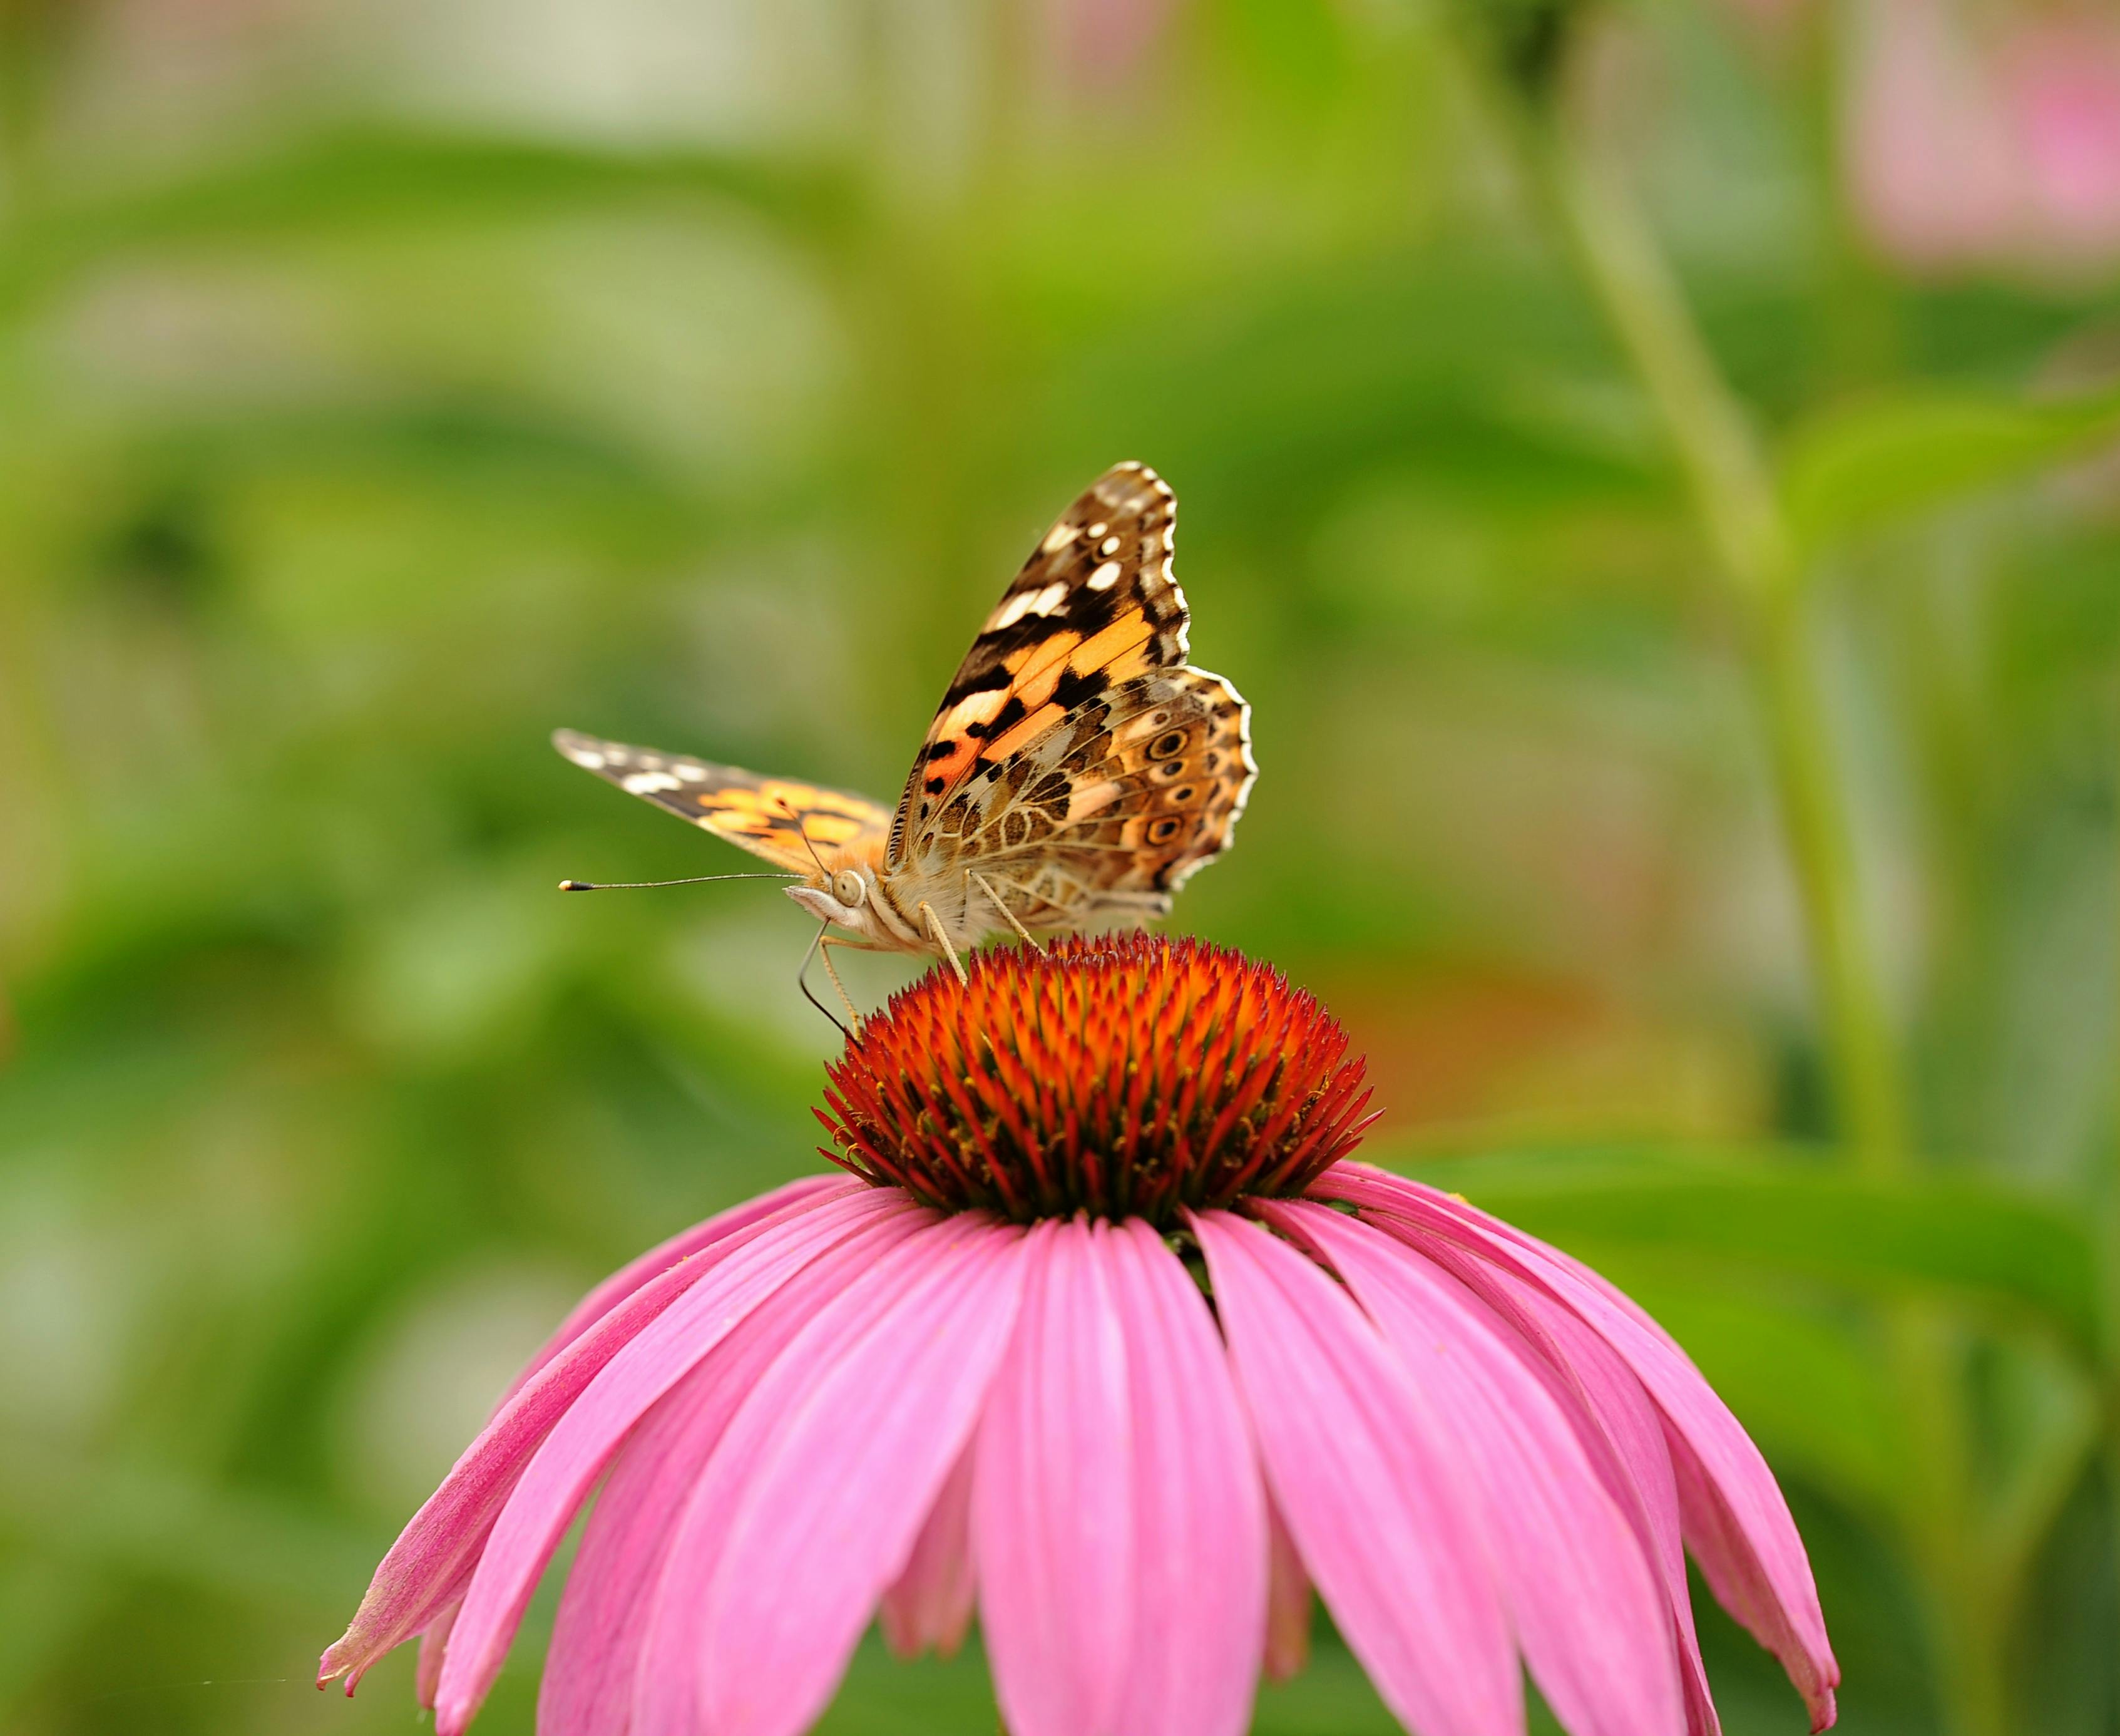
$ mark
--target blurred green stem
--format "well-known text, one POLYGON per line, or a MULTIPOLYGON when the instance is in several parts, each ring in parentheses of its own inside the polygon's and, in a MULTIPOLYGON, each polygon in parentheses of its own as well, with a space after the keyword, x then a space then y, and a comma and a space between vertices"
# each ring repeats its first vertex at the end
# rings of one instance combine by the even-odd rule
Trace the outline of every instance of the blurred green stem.
MULTIPOLYGON (((2116 1567, 2120 1569, 2120 1096, 2111 1105, 2113 1122, 2108 1129, 2103 1172, 2097 1179, 2099 1211, 2099 1236, 2103 1337, 2099 1401, 2103 1409, 2105 1494, 2116 1567)), ((2114 1080, 2120 1082, 2120 1064, 2115 1064, 2114 1080)))
POLYGON ((1799 560, 1769 469, 1743 410, 1720 375, 1656 242, 1617 170, 1595 142, 1567 128, 1548 134, 1542 155, 1553 201, 1591 286, 1665 421, 1718 565, 1747 608, 1777 794, 1792 854, 1824 1017, 1826 1053, 1849 1147, 1866 1172, 1890 1175, 1907 1166, 1905 1097, 1876 958, 1866 942, 1851 821, 1839 779, 1799 560))
MULTIPOLYGON (((1796 876, 1824 1023, 1824 1044, 1846 1144, 1859 1169, 1875 1176, 1902 1174, 1910 1164, 1904 1083, 1875 953, 1866 929, 1853 831, 1810 612, 1806 575, 1769 465, 1744 408, 1718 368, 1667 262, 1609 150, 1564 100, 1527 123, 1539 179, 1584 277, 1664 423, 1722 576, 1745 610, 1781 817, 1796 876)), ((1965 1736, 2000 1736, 2010 1728, 2004 1654, 2007 1620, 1992 1593, 1987 1554, 1974 1534, 1969 1433, 1954 1373, 1950 1334, 1927 1310, 1895 1309, 1885 1321, 1892 1366, 1917 1454, 1900 1510, 1924 1573, 1944 1727, 1965 1736)))

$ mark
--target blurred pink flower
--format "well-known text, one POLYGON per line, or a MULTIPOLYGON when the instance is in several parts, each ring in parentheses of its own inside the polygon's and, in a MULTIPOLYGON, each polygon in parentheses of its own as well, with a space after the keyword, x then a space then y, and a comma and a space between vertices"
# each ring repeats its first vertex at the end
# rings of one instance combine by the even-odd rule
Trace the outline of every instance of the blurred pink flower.
POLYGON ((1003 1719, 1012 1736, 1239 1736, 1260 1673, 1299 1665, 1313 1581, 1392 1710, 1426 1736, 1499 1736, 1523 1729, 1519 1652, 1565 1727, 1597 1736, 1700 1736, 1718 1728, 1693 1629, 1681 1548, 1690 1546, 1714 1594, 1778 1657, 1825 1728, 1837 1678, 1805 1555, 1778 1489, 1752 1443, 1680 1350, 1642 1311, 1583 1266, 1447 1194, 1344 1159, 1363 1124, 1362 1070, 1330 1017, 1272 972, 1205 946, 1135 939, 984 955, 967 987, 930 977, 867 1022, 832 1073, 827 1124, 851 1176, 798 1181, 687 1232, 609 1280, 576 1310, 394 1546, 319 1678, 354 1680, 387 1650, 423 1635, 418 1690, 443 1736, 463 1731, 492 1683, 539 1576, 593 1486, 603 1482, 562 1598, 539 1709, 547 1736, 794 1736, 821 1713, 872 1616, 899 1652, 955 1647, 978 1609, 1003 1719))
POLYGON ((2120 24, 2104 19, 2053 21, 2024 30, 2012 44, 2003 71, 2011 106, 2019 117, 2028 205, 2039 226, 2067 249, 2104 255, 2120 249, 2120 24))
POLYGON ((1091 89, 1131 77, 1151 53, 1179 8, 1179 0, 1050 0, 1044 13, 1048 49, 1077 85, 1091 89))
POLYGON ((1885 252, 1923 269, 2004 263, 2079 268, 2120 254, 2120 27, 2104 17, 2013 9, 1992 20, 1974 21, 1952 0, 1863 0, 1849 91, 1848 144, 1853 198, 1861 220, 1885 252))

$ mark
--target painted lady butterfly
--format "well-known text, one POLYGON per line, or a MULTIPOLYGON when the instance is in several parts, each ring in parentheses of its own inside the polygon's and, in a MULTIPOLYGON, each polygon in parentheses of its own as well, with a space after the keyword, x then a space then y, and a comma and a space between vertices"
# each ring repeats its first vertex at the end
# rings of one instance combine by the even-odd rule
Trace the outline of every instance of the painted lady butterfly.
POLYGON ((822 945, 940 954, 964 977, 960 953, 992 932, 1052 931, 1161 918, 1185 878, 1226 847, 1257 773, 1248 741, 1248 707, 1226 680, 1187 665, 1188 607, 1171 570, 1176 502, 1171 488, 1147 467, 1128 462, 1102 476, 1048 531, 989 616, 945 694, 895 812, 862 796, 560 730, 554 745, 573 762, 802 878, 788 895, 821 921, 822 945))

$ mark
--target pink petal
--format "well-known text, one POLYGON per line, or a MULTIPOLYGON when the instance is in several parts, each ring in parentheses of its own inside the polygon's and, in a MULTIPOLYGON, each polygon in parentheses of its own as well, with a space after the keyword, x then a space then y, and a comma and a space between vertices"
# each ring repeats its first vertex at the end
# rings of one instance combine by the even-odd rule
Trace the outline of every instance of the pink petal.
POLYGON ((1133 1455, 1127 1346, 1101 1243, 1110 1235, 1102 1226, 1046 1220, 1024 1242, 1024 1291, 1014 1337, 1001 1364, 977 1436, 972 1520, 983 1631, 1003 1722, 1015 1736, 1104 1736, 1110 1731, 1134 1628, 1133 1455))
MULTIPOLYGON (((667 1558, 671 1514, 680 1507, 721 1437, 728 1413, 746 1394, 725 1377, 721 1359, 726 1343, 696 1366, 642 1419, 619 1450, 591 1513, 564 1587, 539 1695, 537 1725, 542 1736, 607 1736, 627 1729, 636 1668, 644 1635, 647 1602, 667 1558)), ((739 1335, 752 1328, 765 1311, 762 1307, 738 1328, 739 1335)))
POLYGON ((1269 1585, 1263 1663, 1266 1674, 1276 1682, 1289 1680, 1301 1670, 1309 1659, 1313 1586, 1276 1504, 1268 1498, 1269 1585))
POLYGON ((1659 1573, 1680 1659, 1690 1736, 1718 1736, 1720 1728, 1699 1649, 1686 1574, 1676 1480, 1661 1416, 1639 1383, 1602 1338, 1545 1292, 1455 1245, 1425 1237, 1420 1251, 1466 1284, 1515 1329, 1527 1362, 1567 1410, 1606 1487, 1623 1510, 1659 1573))
POLYGON ((1822 1666, 1815 1675, 1799 1674, 1799 1663, 1809 1658, 1811 1643, 1775 1589, 1755 1551, 1748 1524, 1684 1434, 1667 1417, 1666 1433, 1672 1459, 1685 1540, 1718 1601, 1783 1663, 1811 1710, 1813 1736, 1833 1725, 1838 1715, 1834 1692, 1840 1674, 1829 1651, 1824 1651, 1822 1666))
POLYGON ((1133 1440, 1135 1624, 1126 1683, 1112 1727, 1118 1736, 1238 1736, 1248 1727, 1266 1633, 1267 1554, 1264 1493, 1257 1458, 1222 1341, 1197 1285, 1157 1232, 1137 1218, 1100 1231, 1127 1350, 1133 1440))
POLYGON ((546 1561, 615 1448, 643 1415, 751 1312, 810 1263, 848 1239, 870 1252, 906 1236, 932 1216, 894 1193, 862 1188, 758 1229, 611 1359, 540 1445, 493 1527, 453 1631, 436 1699, 437 1736, 457 1736, 477 1710, 499 1669, 546 1561))
POLYGON ((1255 1223, 1211 1211, 1190 1217, 1205 1254, 1233 1363, 1276 1501, 1343 1634, 1396 1716, 1425 1736, 1501 1736, 1522 1731, 1523 1714, 1518 1671, 1497 1589, 1470 1520, 1478 1496, 1467 1487, 1439 1415, 1406 1378, 1402 1365, 1351 1297, 1316 1265, 1255 1223))
POLYGON ((1683 1730, 1684 1713, 1667 1608, 1637 1536, 1604 1487, 1563 1408, 1511 1345, 1509 1329, 1461 1284, 1384 1232, 1309 1201, 1262 1204, 1260 1216, 1330 1262, 1402 1359, 1415 1385, 1435 1402, 1461 1458, 1485 1499, 1485 1527, 1513 1624, 1532 1672, 1561 1724, 1578 1736, 1643 1736, 1683 1730))
POLYGON ((732 1235, 795 1204, 813 1203, 858 1190, 867 1184, 844 1174, 803 1176, 687 1228, 639 1256, 595 1287, 573 1310, 520 1373, 507 1394, 510 1397, 543 1366, 625 1298, 674 1266, 732 1235))
POLYGON ((634 1338, 724 1259, 776 1226, 798 1221, 820 1205, 817 1197, 806 1195, 721 1237, 700 1254, 641 1285, 550 1359, 507 1400, 388 1552, 346 1634, 323 1655, 318 1681, 347 1675, 349 1690, 374 1660, 430 1625, 462 1592, 494 1520, 534 1448, 608 1361, 634 1338))
POLYGON ((823 1710, 883 1591, 903 1569, 923 1520, 969 1438, 1015 1319, 1023 1268, 1021 1233, 979 1214, 961 1213, 928 1226, 877 1259, 815 1316, 755 1387, 676 1520, 636 1679, 635 1736, 795 1736, 823 1710))
POLYGON ((1381 1226, 1417 1246, 1434 1235, 1459 1244, 1562 1303, 1611 1346, 1655 1402, 1662 1417, 1677 1476, 1686 1538, 1718 1597, 1779 1659, 1811 1710, 1815 1729, 1830 1723, 1839 1673, 1828 1643, 1809 1565, 1784 1499, 1757 1449, 1702 1376, 1665 1333, 1645 1326, 1639 1309, 1616 1305, 1604 1284, 1589 1282, 1566 1257, 1439 1190, 1360 1165, 1342 1163, 1326 1173, 1310 1189, 1314 1196, 1348 1199, 1381 1226))
POLYGON ((932 1649, 944 1658, 955 1655, 968 1631, 974 1615, 976 1580, 970 1544, 973 1452, 965 1454, 951 1473, 922 1528, 904 1571, 884 1594, 878 1616, 886 1641, 897 1656, 910 1659, 932 1649))
POLYGON ((424 1709, 432 1710, 450 1631, 461 1604, 451 1603, 420 1636, 415 1685, 416 1703, 424 1709))
POLYGON ((626 1727, 651 1596, 662 1575, 671 1538, 671 1515, 681 1510, 732 1418, 773 1361, 879 1250, 926 1221, 907 1212, 886 1219, 881 1233, 850 1236, 819 1255, 751 1312, 640 1420, 618 1449, 566 1581, 540 1696, 538 1728, 548 1736, 597 1736, 626 1727))

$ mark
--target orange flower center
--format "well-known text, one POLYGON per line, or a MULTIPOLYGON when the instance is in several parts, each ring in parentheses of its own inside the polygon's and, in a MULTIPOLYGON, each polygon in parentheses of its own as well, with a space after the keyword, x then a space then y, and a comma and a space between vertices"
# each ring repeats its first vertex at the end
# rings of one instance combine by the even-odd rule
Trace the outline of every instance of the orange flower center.
POLYGON ((1076 1212, 1173 1222, 1180 1207, 1223 1207, 1244 1196, 1295 1194, 1355 1145, 1369 1119, 1363 1060, 1348 1056, 1346 1033, 1312 996, 1232 951, 1192 940, 1134 935, 1062 940, 1040 952, 1018 947, 979 954, 965 985, 940 968, 899 994, 864 1024, 828 1072, 827 1110, 817 1112, 835 1144, 824 1155, 877 1185, 895 1185, 944 1208, 987 1208, 1019 1222, 1076 1212))

